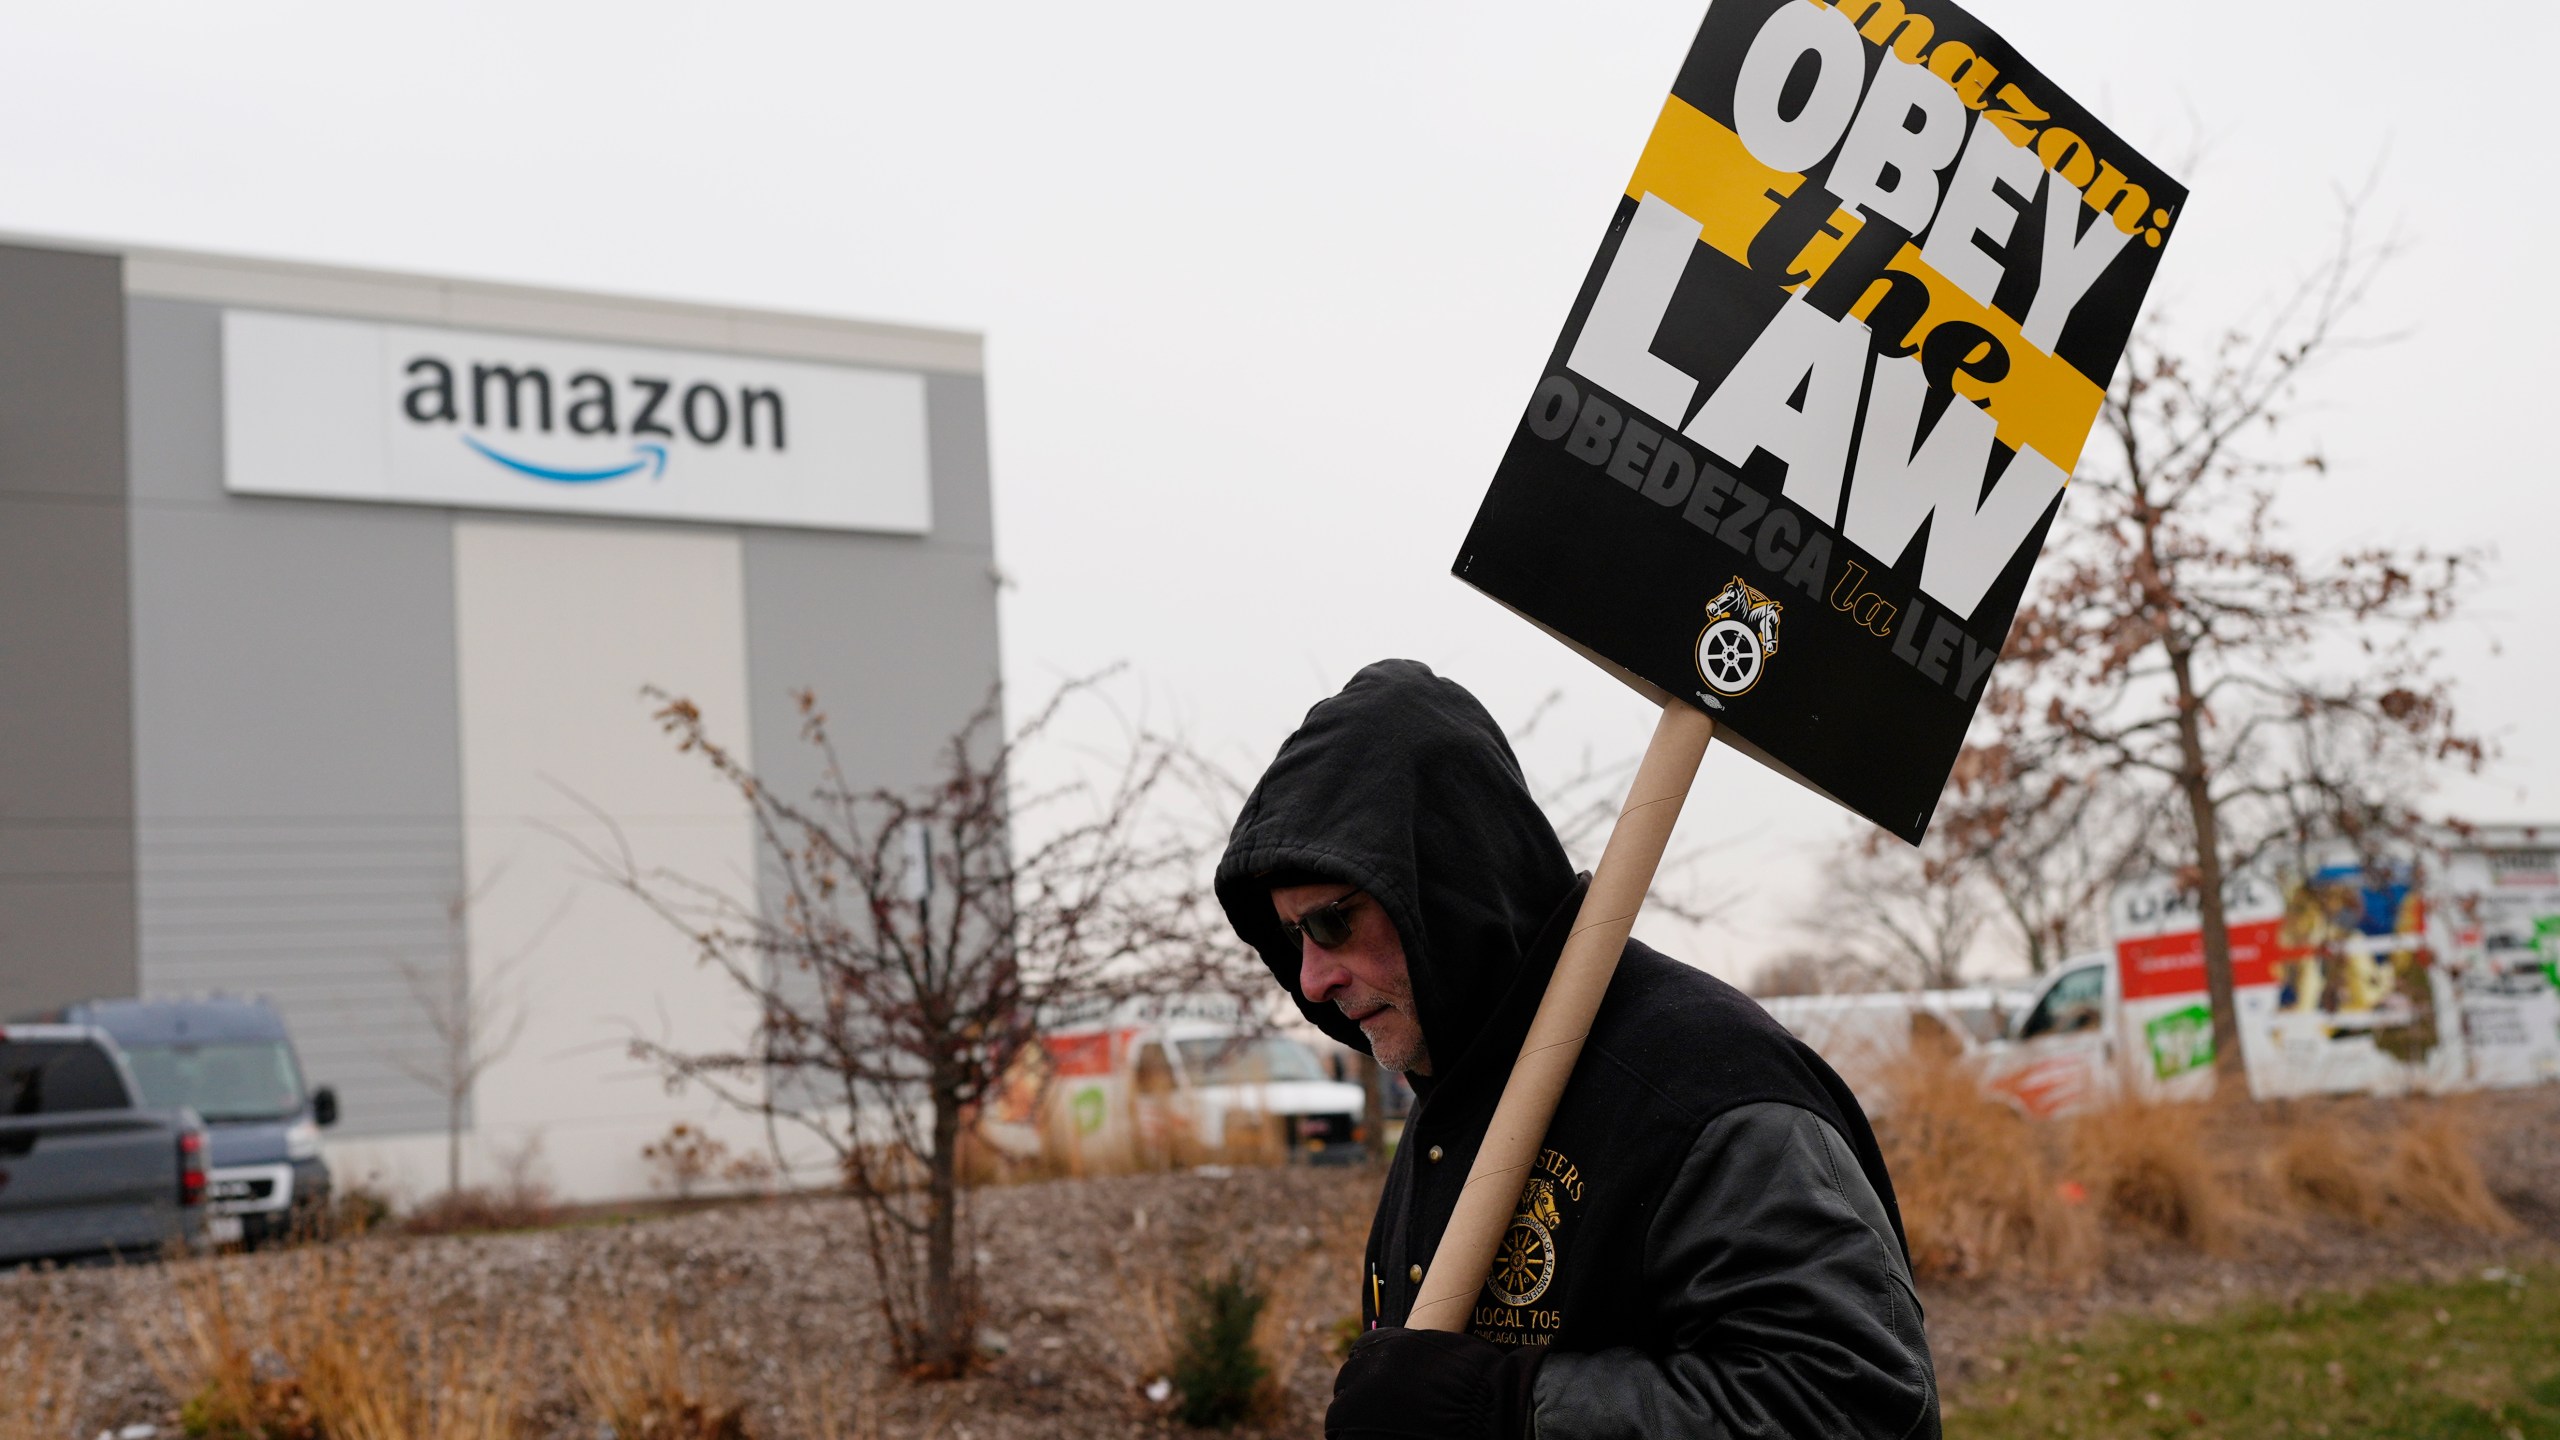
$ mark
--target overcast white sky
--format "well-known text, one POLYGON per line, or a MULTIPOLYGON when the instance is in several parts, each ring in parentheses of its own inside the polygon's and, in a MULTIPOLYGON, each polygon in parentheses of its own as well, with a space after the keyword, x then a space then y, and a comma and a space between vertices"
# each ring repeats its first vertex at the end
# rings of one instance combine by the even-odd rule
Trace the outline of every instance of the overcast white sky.
MULTIPOLYGON (((1448 565, 1704 8, 1697 3, 958 4, 92 4, 0 7, 0 228, 964 327, 987 335, 1007 672, 1018 688, 1125 659, 1155 707, 1242 770, 1256 770, 1308 705, 1373 657, 1413 654, 1468 684, 1509 721, 1558 687, 1568 695, 1532 764, 1640 747, 1651 720, 1643 703, 1447 575, 1448 565)), ((2236 316, 2315 257, 2335 190, 2382 168, 2374 209, 2417 243, 2376 295, 2369 322, 2407 338, 2330 373, 2300 431, 2334 466, 2291 498, 2305 539, 2492 546, 2498 563, 2449 649, 2471 714, 2507 751, 2493 776, 2447 788, 2444 803, 2481 819, 2560 819, 2555 473, 2547 437, 2554 302, 2550 10, 2516 0, 2460 7, 1975 0, 1974 11, 2138 146, 2170 166, 2206 143, 2155 297, 2198 324, 2236 316)), ((1691 957, 1738 978, 1785 938, 1822 848, 1852 822, 1729 751, 1711 756, 1682 833, 1726 840, 1728 879, 1750 895, 1726 931, 1690 939, 1691 957)))

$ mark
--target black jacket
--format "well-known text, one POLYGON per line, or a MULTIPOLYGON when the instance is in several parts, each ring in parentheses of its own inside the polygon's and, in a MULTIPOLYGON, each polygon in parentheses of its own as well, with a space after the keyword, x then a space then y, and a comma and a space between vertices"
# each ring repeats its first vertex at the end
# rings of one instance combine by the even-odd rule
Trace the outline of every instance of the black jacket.
MULTIPOLYGON (((1935 1382, 1887 1173, 1855 1098, 1820 1059, 1731 986, 1630 941, 1469 1326, 1493 1342, 1547 1347, 1536 1378, 1535 1431, 1541 1437, 1712 1435, 1936 1436, 1935 1382)), ((1495 723, 1465 690, 1411 661, 1372 664, 1306 717, 1247 802, 1218 873, 1228 917, 1318 1026, 1358 1048, 1366 1039, 1331 1006, 1310 1006, 1296 990, 1300 956, 1269 907, 1269 877, 1314 874, 1361 886, 1398 926, 1433 1067, 1398 1148, 1369 1238, 1362 1313, 1372 1326, 1403 1323, 1572 921, 1582 889, 1495 723)))

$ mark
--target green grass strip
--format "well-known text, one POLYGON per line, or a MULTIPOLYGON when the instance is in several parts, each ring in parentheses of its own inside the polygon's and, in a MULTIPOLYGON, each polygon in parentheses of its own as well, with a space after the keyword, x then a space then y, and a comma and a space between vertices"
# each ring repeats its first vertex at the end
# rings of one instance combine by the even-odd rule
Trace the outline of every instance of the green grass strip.
POLYGON ((2315 1295, 2287 1304, 2254 1304, 2189 1324, 2121 1317, 2102 1322, 2076 1342, 2030 1344, 2013 1349, 1947 1404, 1946 1434, 1953 1440, 2055 1437, 2347 1436, 2455 1440, 2560 1440, 2560 1271, 2490 1269, 2455 1284, 2391 1284, 2357 1296, 2315 1295))

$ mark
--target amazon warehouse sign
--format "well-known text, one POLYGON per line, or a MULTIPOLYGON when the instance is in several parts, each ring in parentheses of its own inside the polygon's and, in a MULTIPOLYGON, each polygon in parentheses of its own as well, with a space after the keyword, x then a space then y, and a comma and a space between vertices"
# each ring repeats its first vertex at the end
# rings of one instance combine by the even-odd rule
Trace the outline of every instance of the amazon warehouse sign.
POLYGON ((660 349, 230 309, 223 314, 225 487, 235 493, 918 534, 930 527, 925 385, 921 374, 707 352, 660 349))
POLYGON ((1988 29, 1945 0, 1715 0, 1685 59, 1457 561, 1455 573, 1647 689, 1709 710, 1730 742, 1916 843, 1928 822, 2182 206, 2186 192, 1988 29))

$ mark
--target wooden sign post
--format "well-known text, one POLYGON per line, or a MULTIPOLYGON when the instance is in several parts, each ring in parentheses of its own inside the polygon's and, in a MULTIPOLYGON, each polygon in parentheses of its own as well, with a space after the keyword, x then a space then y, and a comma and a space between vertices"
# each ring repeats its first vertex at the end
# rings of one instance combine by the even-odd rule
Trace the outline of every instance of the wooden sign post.
POLYGON ((1411 1328, 1462 1332, 1519 1201, 1525 1179, 1598 1010, 1716 726, 1703 712, 1676 701, 1666 704, 1620 811, 1533 1022, 1410 1313, 1411 1328))
POLYGON ((1664 708, 1656 731, 1410 1316, 1415 1327, 1463 1331, 1710 738, 1714 737, 1915 844, 1922 838, 2185 199, 2185 191, 1952 0, 1713 0, 1453 567, 1458 576, 1574 647, 1664 708))

